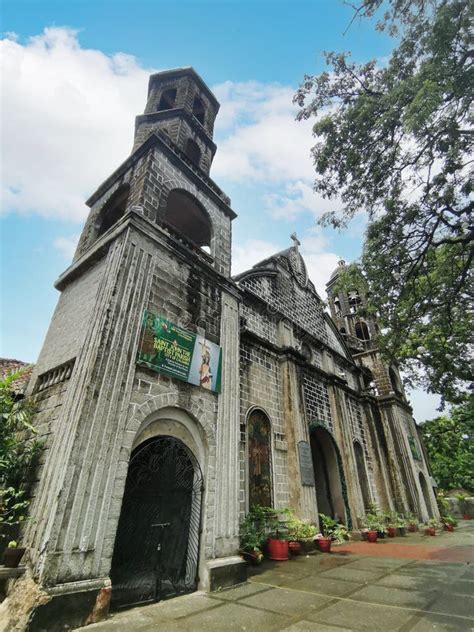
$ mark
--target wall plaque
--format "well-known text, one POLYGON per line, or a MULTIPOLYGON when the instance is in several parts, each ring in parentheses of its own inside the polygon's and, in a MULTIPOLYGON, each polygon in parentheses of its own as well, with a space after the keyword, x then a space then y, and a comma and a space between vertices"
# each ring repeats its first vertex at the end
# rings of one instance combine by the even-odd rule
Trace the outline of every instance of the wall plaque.
POLYGON ((301 441, 298 443, 298 447, 301 481, 302 485, 307 486, 315 486, 314 470, 313 465, 312 459, 311 448, 309 443, 305 441, 301 441))

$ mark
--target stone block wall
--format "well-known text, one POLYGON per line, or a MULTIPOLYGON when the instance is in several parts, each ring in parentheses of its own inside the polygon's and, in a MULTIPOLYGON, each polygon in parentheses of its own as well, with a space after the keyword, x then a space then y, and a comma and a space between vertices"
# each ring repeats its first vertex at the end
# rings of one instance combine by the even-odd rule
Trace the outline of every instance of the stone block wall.
POLYGON ((282 390, 278 357, 274 352, 255 342, 250 342, 242 340, 240 352, 241 423, 241 441, 240 448, 241 462, 240 466, 241 476, 240 509, 242 516, 247 510, 247 487, 246 479, 247 465, 246 424, 249 411, 253 408, 260 408, 268 415, 272 429, 273 485, 274 504, 278 507, 288 506, 287 448, 285 439, 282 415, 283 405, 282 400, 282 390))

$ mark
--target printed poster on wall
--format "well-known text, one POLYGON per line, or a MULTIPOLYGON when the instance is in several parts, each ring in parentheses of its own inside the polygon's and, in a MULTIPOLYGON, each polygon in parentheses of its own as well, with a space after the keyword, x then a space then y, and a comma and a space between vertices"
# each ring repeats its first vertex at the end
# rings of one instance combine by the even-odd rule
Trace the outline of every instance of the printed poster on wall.
POLYGON ((137 362, 165 375, 196 385, 211 391, 219 393, 221 389, 221 370, 222 352, 221 347, 207 340, 203 336, 197 335, 184 329, 164 318, 145 310, 143 318, 141 335, 138 353, 137 362))

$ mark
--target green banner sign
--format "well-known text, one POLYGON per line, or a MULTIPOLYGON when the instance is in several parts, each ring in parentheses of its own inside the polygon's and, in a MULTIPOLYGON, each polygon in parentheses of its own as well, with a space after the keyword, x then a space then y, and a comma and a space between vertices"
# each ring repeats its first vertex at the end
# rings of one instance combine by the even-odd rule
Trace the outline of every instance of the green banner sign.
POLYGON ((222 352, 221 347, 207 340, 202 336, 190 332, 178 326, 162 317, 145 310, 143 318, 141 336, 138 353, 137 362, 165 375, 193 384, 214 392, 221 392, 221 360, 222 352))

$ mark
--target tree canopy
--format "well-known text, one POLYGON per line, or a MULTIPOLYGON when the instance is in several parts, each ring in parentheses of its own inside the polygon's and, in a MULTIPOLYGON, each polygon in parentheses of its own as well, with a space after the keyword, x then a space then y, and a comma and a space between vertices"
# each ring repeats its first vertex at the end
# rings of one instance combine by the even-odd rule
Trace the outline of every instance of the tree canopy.
MULTIPOLYGON (((373 61, 363 64, 353 62, 349 53, 324 53, 329 70, 316 76, 307 75, 294 98, 300 107, 298 119, 316 118, 313 131, 317 141, 312 150, 316 173, 315 190, 327 198, 340 198, 340 210, 327 213, 320 219, 323 224, 344 227, 359 211, 366 211, 369 221, 361 263, 361 271, 371 290, 370 302, 380 319, 382 348, 389 359, 397 361, 413 384, 420 383, 450 401, 462 401, 467 381, 471 379, 468 348, 472 343, 473 255, 474 227, 472 219, 473 129, 474 48, 472 39, 474 4, 468 0, 393 0, 378 26, 398 39, 387 63, 373 61)), ((372 16, 381 5, 383 0, 363 0, 354 15, 372 16)))
POLYGON ((470 491, 474 491, 474 471, 472 465, 474 461, 474 400, 453 408, 450 416, 443 415, 422 424, 421 429, 425 446, 428 453, 434 477, 437 481, 441 490, 447 490, 460 487, 470 491))

